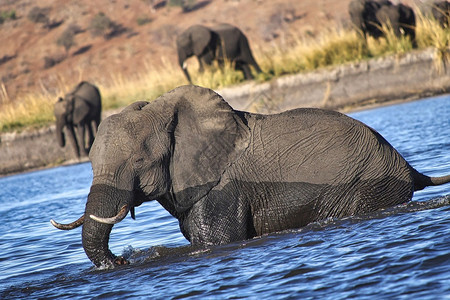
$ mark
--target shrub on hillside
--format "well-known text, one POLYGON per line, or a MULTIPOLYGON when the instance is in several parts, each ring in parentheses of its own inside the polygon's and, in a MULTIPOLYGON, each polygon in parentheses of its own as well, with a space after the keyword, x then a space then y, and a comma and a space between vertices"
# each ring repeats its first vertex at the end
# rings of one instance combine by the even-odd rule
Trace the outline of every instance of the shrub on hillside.
POLYGON ((90 31, 92 36, 100 36, 102 35, 105 39, 109 39, 113 37, 121 34, 125 32, 126 28, 121 25, 114 22, 107 16, 102 12, 100 12, 92 19, 89 27, 89 31, 90 31))
POLYGON ((149 23, 153 21, 152 20, 150 17, 144 16, 140 16, 142 17, 138 17, 137 22, 138 25, 141 26, 149 23))
POLYGON ((77 44, 76 43, 74 39, 75 35, 75 33, 71 30, 69 28, 64 31, 63 32, 57 40, 56 43, 57 45, 62 46, 65 48, 67 54, 69 52, 70 48, 77 44))
POLYGON ((7 19, 13 20, 17 19, 15 10, 11 10, 9 11, 1 11, 0 14, 0 24, 4 23, 4 21, 9 20, 7 19))
POLYGON ((59 37, 56 42, 57 45, 62 46, 66 49, 66 54, 70 49, 71 48, 76 45, 75 39, 75 35, 84 31, 76 24, 70 24, 63 32, 59 37))
POLYGON ((196 1, 194 0, 169 0, 168 5, 171 6, 178 6, 182 7, 183 11, 184 12, 188 12, 192 10, 196 3, 196 1))
POLYGON ((44 69, 48 69, 52 67, 57 64, 58 64, 63 61, 65 57, 62 55, 55 55, 53 56, 45 56, 44 59, 44 69))
POLYGON ((98 36, 102 35, 113 26, 113 22, 102 12, 101 12, 96 15, 95 15, 91 21, 89 28, 90 31, 92 36, 98 36))
POLYGON ((28 14, 27 18, 31 21, 35 23, 41 23, 45 24, 49 23, 49 19, 48 16, 47 16, 50 10, 50 8, 43 8, 39 7, 35 6, 37 7, 33 7, 28 14))

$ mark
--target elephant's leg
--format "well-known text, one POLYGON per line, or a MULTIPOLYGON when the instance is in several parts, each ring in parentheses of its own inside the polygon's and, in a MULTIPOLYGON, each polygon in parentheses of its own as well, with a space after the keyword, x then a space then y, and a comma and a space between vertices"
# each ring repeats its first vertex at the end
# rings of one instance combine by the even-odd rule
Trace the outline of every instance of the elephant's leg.
POLYGON ((252 64, 251 62, 251 64, 255 69, 257 73, 262 73, 262 71, 258 64, 257 64, 255 60, 252 64))
POLYGON ((223 195, 221 191, 211 191, 209 195, 194 205, 185 219, 180 224, 181 231, 190 242, 194 245, 215 245, 229 243, 235 241, 248 239, 256 236, 256 232, 254 228, 252 219, 250 205, 237 199, 231 201, 227 201, 229 194, 223 195))
POLYGON ((204 68, 202 60, 204 60, 200 57, 198 57, 199 68, 199 72, 202 73, 204 72, 204 68))
POLYGON ((69 138, 74 149, 76 157, 79 158, 80 156, 80 150, 79 145, 75 136, 75 134, 74 130, 73 125, 69 124, 67 124, 67 126, 69 138))
POLYGON ((237 61, 235 64, 236 71, 237 70, 241 70, 244 74, 245 79, 248 80, 252 79, 254 78, 251 72, 249 65, 245 63, 237 61))
POLYGON ((416 38, 415 29, 408 26, 407 28, 406 26, 402 28, 405 32, 405 35, 408 36, 412 44, 413 48, 415 48, 417 47, 417 43, 416 38))
POLYGON ((213 62, 214 58, 213 54, 210 52, 206 52, 205 54, 198 58, 200 67, 199 66, 199 71, 202 72, 204 71, 204 68, 203 63, 209 66, 211 66, 213 62))
POLYGON ((92 122, 94 135, 95 136, 97 135, 98 129, 100 122, 100 118, 96 119, 95 118, 92 122))
POLYGON ((80 150, 80 154, 84 156, 88 156, 88 153, 85 146, 86 145, 85 136, 85 130, 86 124, 78 124, 77 129, 77 137, 79 145, 80 150))
MULTIPOLYGON (((403 28, 401 28, 400 24, 397 22, 392 22, 392 28, 394 32, 394 33, 397 37, 401 37, 402 36, 404 31, 403 28)), ((406 35, 406 32, 405 33, 406 35)))
POLYGON ((241 56, 238 60, 239 62, 240 60, 243 65, 252 66, 254 66, 253 67, 257 73, 262 73, 262 71, 251 53, 249 53, 241 56))
POLYGON ((89 153, 91 147, 94 141, 94 135, 92 125, 93 121, 85 124, 88 134, 88 139, 87 152, 89 153))

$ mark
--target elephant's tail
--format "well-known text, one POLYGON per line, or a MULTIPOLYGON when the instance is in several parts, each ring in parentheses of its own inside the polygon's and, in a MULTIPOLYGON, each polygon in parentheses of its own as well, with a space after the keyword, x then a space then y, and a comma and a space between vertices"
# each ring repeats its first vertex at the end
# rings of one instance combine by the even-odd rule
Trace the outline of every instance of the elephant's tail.
POLYGON ((450 183, 450 175, 448 175, 440 177, 430 177, 425 175, 418 172, 417 171, 414 177, 414 190, 416 191, 421 190, 428 186, 435 186, 450 183))

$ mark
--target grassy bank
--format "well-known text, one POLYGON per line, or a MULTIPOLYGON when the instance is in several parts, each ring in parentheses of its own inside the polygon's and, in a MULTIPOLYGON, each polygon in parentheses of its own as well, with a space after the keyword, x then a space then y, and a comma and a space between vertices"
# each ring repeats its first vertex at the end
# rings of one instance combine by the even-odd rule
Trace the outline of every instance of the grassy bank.
MULTIPOLYGON (((291 74, 310 71, 323 67, 331 66, 388 55, 404 53, 413 50, 410 41, 404 38, 397 38, 386 28, 386 37, 377 41, 371 38, 365 43, 355 31, 339 28, 320 33, 317 37, 303 36, 292 31, 283 42, 270 47, 252 44, 253 51, 257 60, 264 72, 257 77, 256 81, 266 81, 285 74, 291 74)), ((155 70, 150 68, 145 72, 137 75, 133 78, 123 78, 119 74, 101 82, 109 82, 104 85, 99 85, 105 110, 124 106, 134 101, 144 99, 151 100, 169 90, 186 83, 184 76, 177 64, 168 62, 163 68, 155 70)), ((51 94, 45 91, 38 94, 27 94, 18 99, 6 101, 0 104, 0 132, 10 131, 32 126, 37 127, 44 126, 54 121, 53 106, 57 96, 63 94, 72 89, 73 82, 60 78, 59 95, 51 94)), ((434 21, 418 13, 416 33, 418 48, 435 47, 439 53, 436 66, 442 66, 441 62, 448 59, 448 48, 450 44, 450 31, 442 28, 434 21)), ((191 59, 192 64, 189 68, 195 84, 215 89, 235 84, 243 81, 243 75, 228 66, 223 70, 214 67, 201 74, 196 73, 195 60, 191 59)), ((4 87, 0 87, 0 93, 6 93, 4 87)))

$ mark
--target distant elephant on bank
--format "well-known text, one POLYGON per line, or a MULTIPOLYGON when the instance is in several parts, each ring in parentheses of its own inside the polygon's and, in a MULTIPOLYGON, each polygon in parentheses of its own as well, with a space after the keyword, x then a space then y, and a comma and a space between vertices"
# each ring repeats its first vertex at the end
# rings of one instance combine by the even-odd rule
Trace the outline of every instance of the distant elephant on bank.
POLYGON ((349 3, 349 14, 352 22, 358 30, 362 32, 364 39, 369 35, 377 39, 384 36, 383 25, 391 26, 397 37, 403 34, 409 37, 412 43, 413 47, 417 47, 415 30, 416 22, 414 11, 408 6, 401 4, 395 5, 387 0, 373 1, 375 0, 354 0, 349 3))
POLYGON ((179 64, 183 70, 188 81, 192 83, 185 61, 190 57, 195 55, 198 59, 200 72, 203 72, 204 68, 203 63, 210 65, 216 60, 221 66, 227 60, 233 63, 236 70, 240 70, 243 72, 245 79, 253 79, 250 67, 251 65, 258 73, 262 72, 259 66, 256 62, 252 54, 247 38, 238 27, 227 24, 221 24, 210 28, 200 25, 194 25, 190 27, 178 36, 176 41, 179 64))
POLYGON ((88 152, 92 145, 94 140, 94 130, 96 134, 101 118, 101 111, 102 109, 100 93, 97 87, 84 81, 79 83, 76 87, 63 98, 60 97, 54 106, 54 114, 56 118, 56 133, 58 142, 61 147, 65 147, 65 140, 64 129, 66 127, 77 158, 81 155, 88 156, 88 152), (85 134, 87 130, 89 139, 86 146, 85 134))
POLYGON ((416 24, 415 14, 412 8, 401 3, 395 5, 383 5, 376 13, 377 18, 381 24, 387 24, 392 27, 394 33, 398 38, 402 35, 408 36, 413 46, 413 47, 417 47, 415 30, 416 24))
POLYGON ((429 186, 450 182, 450 177, 428 177, 415 170, 380 134, 358 121, 337 112, 311 108, 297 109, 273 115, 265 115, 233 110, 223 98, 212 90, 190 85, 177 88, 150 102, 137 102, 102 121, 90 155, 93 171, 93 180, 83 217, 70 224, 61 224, 50 220, 56 228, 68 230, 82 225, 82 243, 87 256, 97 266, 111 266, 128 263, 124 258, 113 255, 109 249, 108 242, 113 225, 121 221, 129 213, 134 219, 136 207, 147 201, 156 200, 179 221, 181 232, 194 245, 217 245, 251 238, 272 232, 301 227, 315 221, 366 213, 408 202, 415 191, 429 186))
POLYGON ((391 1, 385 0, 380 1, 364 0, 352 0, 349 4, 348 9, 351 21, 358 30, 360 30, 366 40, 367 35, 373 36, 375 38, 383 37, 383 33, 381 29, 381 25, 376 17, 376 13, 379 8, 383 5, 389 5, 391 1))
POLYGON ((446 1, 437 1, 433 3, 431 11, 433 16, 437 21, 440 25, 440 26, 444 28, 448 28, 449 27, 450 15, 450 2, 446 1))

